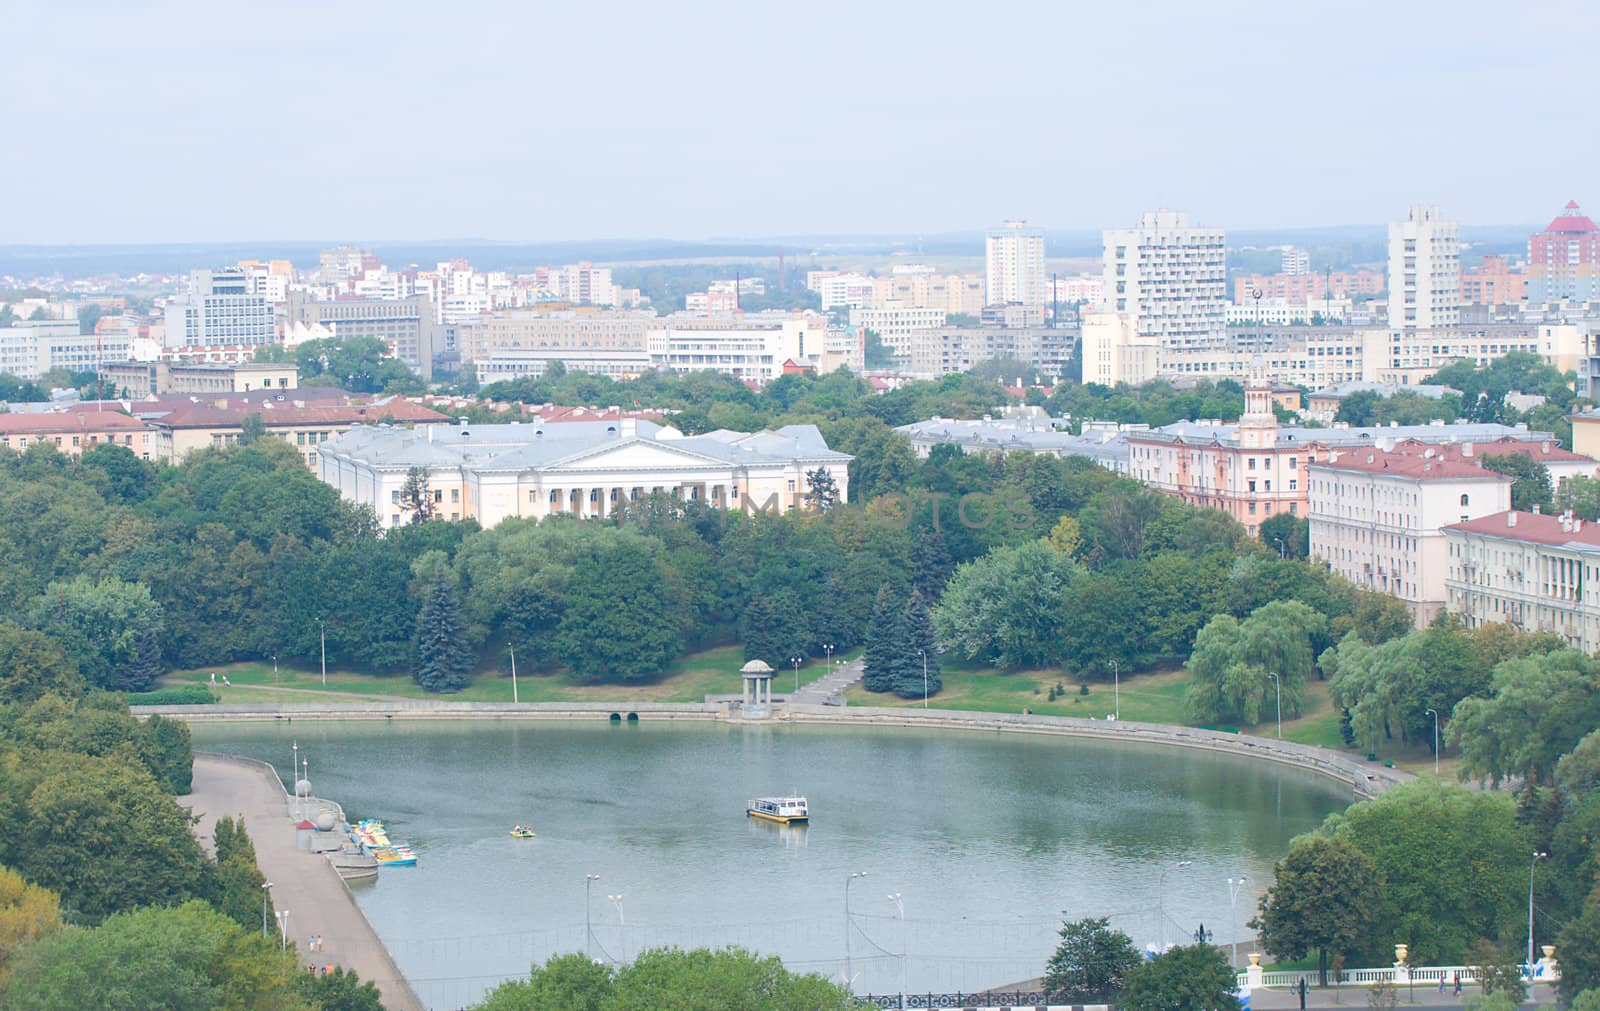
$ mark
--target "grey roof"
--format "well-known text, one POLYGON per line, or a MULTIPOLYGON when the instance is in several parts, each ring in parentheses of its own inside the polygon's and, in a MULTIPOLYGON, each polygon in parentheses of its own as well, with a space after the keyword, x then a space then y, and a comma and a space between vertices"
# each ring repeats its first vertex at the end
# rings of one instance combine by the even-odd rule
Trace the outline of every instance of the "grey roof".
POLYGON ((1128 445, 1125 433, 1098 433, 1078 436, 1041 425, 1008 420, 994 421, 936 419, 900 426, 896 430, 917 442, 958 445, 968 450, 1006 452, 1015 451, 1089 457, 1105 465, 1112 463, 1126 466, 1128 459, 1128 445))
POLYGON ((1383 383, 1363 381, 1349 381, 1335 386, 1313 392, 1312 397, 1329 397, 1341 399, 1357 392, 1372 392, 1387 397, 1403 393, 1410 393, 1427 398, 1438 399, 1450 394, 1460 394, 1454 388, 1440 385, 1420 384, 1415 385, 1383 383))
MULTIPOLYGON (((1458 423, 1421 425, 1310 428, 1299 426, 1278 426, 1277 444, 1316 443, 1332 446, 1374 445, 1380 440, 1415 440, 1426 443, 1489 442, 1504 438, 1536 442, 1555 441, 1552 433, 1530 432, 1525 425, 1510 426, 1487 423, 1458 423)), ((1216 441, 1224 445, 1238 445, 1238 425, 1213 422, 1193 422, 1185 421, 1139 434, 1141 439, 1169 442, 1182 441, 1190 443, 1216 441)))
POLYGON ((853 457, 829 449, 815 425, 800 425, 752 434, 723 431, 700 437, 685 437, 678 430, 644 420, 616 421, 421 426, 415 429, 384 425, 356 427, 319 445, 319 451, 359 459, 384 468, 435 467, 466 467, 486 471, 522 471, 557 467, 593 453, 627 443, 648 442, 718 464, 747 465, 752 463, 849 462, 853 457))

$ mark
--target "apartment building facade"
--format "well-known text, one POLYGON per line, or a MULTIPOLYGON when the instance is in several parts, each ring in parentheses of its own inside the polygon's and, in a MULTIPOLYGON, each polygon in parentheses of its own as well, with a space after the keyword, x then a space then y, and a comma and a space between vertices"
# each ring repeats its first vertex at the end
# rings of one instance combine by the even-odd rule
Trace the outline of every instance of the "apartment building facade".
POLYGON ((1460 323, 1461 277, 1459 225, 1445 219, 1437 206, 1415 205, 1409 209, 1407 220, 1389 225, 1388 262, 1389 294, 1389 328, 1393 330, 1450 328, 1460 323))
POLYGON ((897 303, 892 303, 870 308, 851 309, 850 314, 850 326, 876 332, 885 346, 901 357, 910 357, 912 337, 917 331, 935 329, 946 326, 947 314, 945 310, 934 308, 920 308, 897 303))
POLYGON ((424 381, 432 379, 434 355, 440 350, 435 339, 435 318, 433 304, 427 296, 417 296, 401 299, 342 299, 331 301, 315 301, 298 292, 291 292, 286 309, 286 321, 304 326, 320 325, 331 330, 335 337, 344 338, 359 336, 381 340, 392 349, 394 356, 419 374, 424 381))
POLYGON ((1591 219, 1583 215, 1576 201, 1569 201, 1543 232, 1530 236, 1527 282, 1527 298, 1530 303, 1542 304, 1570 299, 1581 300, 1600 300, 1600 230, 1591 219))
POLYGON ((1104 235, 1103 267, 1106 308, 1133 316, 1138 335, 1158 338, 1163 348, 1203 347, 1219 343, 1226 333, 1227 288, 1225 234, 1222 229, 1193 227, 1182 212, 1164 210, 1145 214, 1138 228, 1105 230, 1104 235))
POLYGON ((986 270, 985 305, 1019 304, 1042 312, 1045 304, 1045 237, 1042 228, 1029 228, 1024 220, 1007 220, 1001 227, 987 231, 985 239, 986 270))
POLYGON ((60 453, 75 457, 91 447, 104 444, 123 446, 148 461, 156 450, 153 430, 146 422, 120 411, 107 409, 102 404, 74 406, 68 410, 0 413, 0 446, 20 453, 35 444, 52 445, 60 453))
POLYGON ((1569 644, 1590 654, 1600 650, 1600 525, 1587 523, 1568 514, 1559 515, 1506 511, 1451 525, 1445 529, 1449 568, 1446 583, 1448 608, 1469 627, 1505 622, 1528 632, 1554 632, 1564 637, 1569 644))
POLYGON ((211 347, 252 347, 275 342, 278 330, 275 308, 265 295, 256 293, 249 271, 239 267, 191 271, 189 291, 172 299, 165 308, 165 347, 178 350, 211 347))
POLYGON ((1017 359, 1051 375, 1059 376, 1073 353, 1078 337, 1076 328, 1057 328, 1038 326, 998 326, 946 327, 914 330, 909 339, 911 372, 916 375, 933 377, 968 371, 975 365, 998 358, 1017 359))

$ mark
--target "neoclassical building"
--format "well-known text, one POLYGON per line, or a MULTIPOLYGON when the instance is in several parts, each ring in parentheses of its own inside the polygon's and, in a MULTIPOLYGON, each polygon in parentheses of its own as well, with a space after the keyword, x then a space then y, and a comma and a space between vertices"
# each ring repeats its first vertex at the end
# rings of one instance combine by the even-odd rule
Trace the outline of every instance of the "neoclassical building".
POLYGON ((359 426, 317 446, 319 476, 346 499, 371 506, 385 529, 411 521, 400 500, 411 468, 423 469, 438 518, 474 519, 487 528, 509 517, 541 517, 557 514, 604 518, 620 504, 658 492, 723 508, 786 511, 804 508, 808 473, 822 468, 833 478, 841 502, 848 498, 848 455, 830 450, 815 425, 797 425, 751 434, 721 430, 693 437, 646 420, 624 418, 589 422, 433 425, 411 429, 385 425, 359 426))

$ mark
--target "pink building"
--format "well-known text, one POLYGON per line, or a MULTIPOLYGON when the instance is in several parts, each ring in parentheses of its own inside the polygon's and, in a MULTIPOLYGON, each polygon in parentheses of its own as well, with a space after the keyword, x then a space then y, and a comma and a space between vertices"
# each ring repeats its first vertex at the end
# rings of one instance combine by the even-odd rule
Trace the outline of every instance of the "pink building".
POLYGON ((1527 294, 1529 302, 1540 304, 1567 299, 1589 300, 1600 299, 1600 230, 1591 219, 1583 215, 1575 201, 1570 201, 1544 231, 1530 237, 1527 294))

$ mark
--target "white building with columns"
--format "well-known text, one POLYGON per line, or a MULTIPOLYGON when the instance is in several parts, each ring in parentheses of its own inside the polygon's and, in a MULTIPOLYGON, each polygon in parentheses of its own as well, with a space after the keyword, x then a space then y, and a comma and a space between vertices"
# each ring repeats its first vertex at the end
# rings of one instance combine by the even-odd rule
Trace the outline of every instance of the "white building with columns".
POLYGON ((1591 654, 1600 650, 1600 525, 1588 524, 1571 516, 1505 511, 1446 527, 1449 569, 1446 582, 1450 612, 1460 615, 1467 628, 1503 622, 1529 632, 1554 630, 1571 645, 1591 654))
POLYGON ((423 469, 438 519, 475 519, 486 528, 512 517, 539 518, 552 515, 603 518, 625 503, 660 493, 721 508, 784 512, 806 508, 807 474, 822 468, 833 478, 840 502, 847 501, 849 455, 830 450, 815 425, 797 425, 751 434, 721 430, 693 437, 648 421, 625 418, 590 422, 400 427, 360 426, 318 445, 318 476, 350 501, 371 506, 385 529, 411 521, 401 495, 412 467, 423 469))

